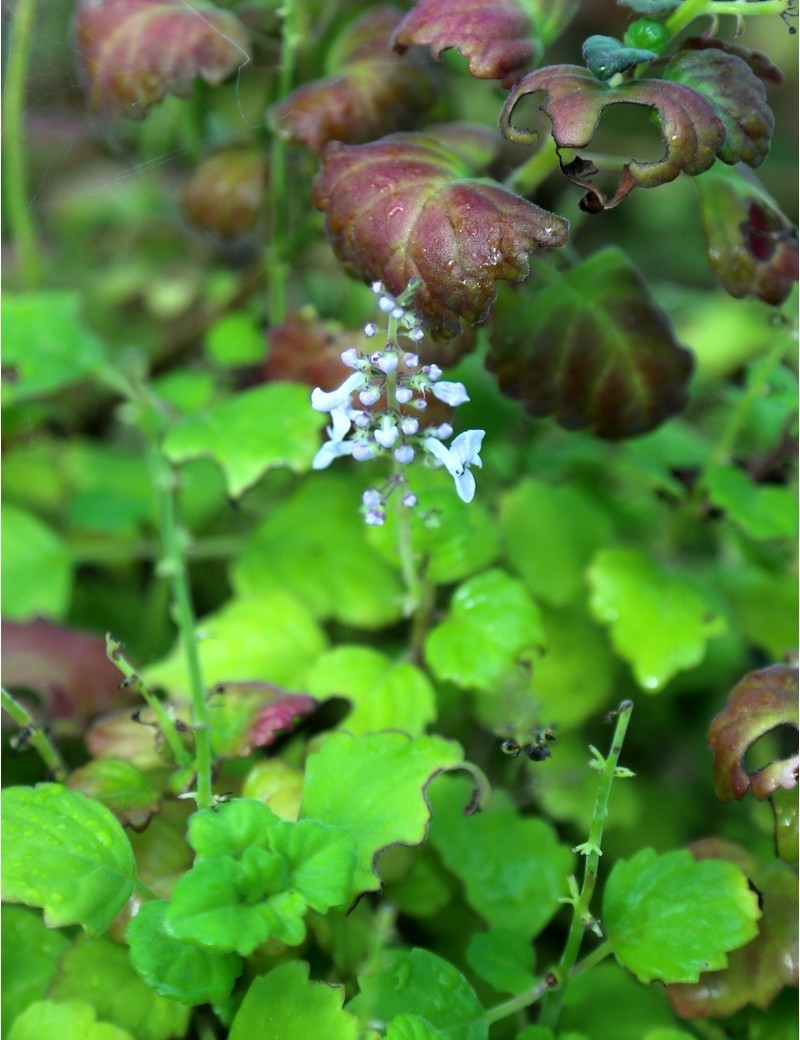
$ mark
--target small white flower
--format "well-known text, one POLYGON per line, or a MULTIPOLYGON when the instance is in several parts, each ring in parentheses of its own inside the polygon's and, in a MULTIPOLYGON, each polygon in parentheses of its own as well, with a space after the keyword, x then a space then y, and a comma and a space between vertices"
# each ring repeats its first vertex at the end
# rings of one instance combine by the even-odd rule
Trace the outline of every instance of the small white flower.
POLYGON ((355 461, 360 462, 367 461, 375 457, 378 452, 376 445, 366 440, 358 440, 353 443, 351 454, 355 461))
POLYGON ((312 461, 312 469, 319 470, 326 468, 337 458, 353 453, 354 442, 345 440, 351 426, 351 421, 348 415, 349 406, 345 404, 333 409, 331 413, 332 426, 327 428, 329 440, 323 444, 312 461))
POLYGON ((354 409, 353 410, 352 415, 355 426, 361 429, 364 429, 370 426, 372 422, 372 416, 368 413, 354 409))
POLYGON ((381 311, 385 313, 390 313, 395 307, 395 302, 391 296, 381 296, 378 302, 378 306, 381 311))
POLYGON ((388 374, 396 370, 398 365, 398 359, 395 353, 386 353, 381 356, 377 363, 378 367, 385 373, 388 374))
POLYGON ((385 291, 383 283, 380 281, 374 281, 371 285, 371 291, 377 295, 382 295, 385 291))
POLYGON ((412 407, 413 407, 420 411, 424 411, 427 407, 427 402, 424 398, 420 397, 412 402, 412 407))
POLYGON ((385 522, 386 516, 385 511, 381 508, 375 508, 367 511, 365 517, 365 521, 368 525, 375 526, 382 526, 385 522))
POLYGON ((418 500, 416 494, 410 491, 402 497, 402 505, 408 508, 412 508, 417 505, 418 500))
POLYGON ((389 425, 385 425, 378 429, 376 429, 374 434, 376 442, 383 447, 388 449, 392 448, 398 439, 399 435, 399 431, 396 425, 390 423, 389 425))
POLYGON ((413 391, 408 388, 401 387, 396 390, 396 399, 399 404, 408 404, 412 399, 413 395, 413 391))
POLYGON ((453 435, 453 427, 448 423, 444 423, 437 427, 430 427, 430 434, 440 440, 447 440, 453 435))
POLYGON ((373 405, 379 400, 380 394, 378 390, 372 386, 367 389, 363 390, 359 393, 359 401, 366 407, 373 405))
POLYGON ((341 353, 341 360, 348 368, 359 368, 359 358, 357 350, 351 347, 341 353))
POLYGON ((336 409, 348 403, 351 395, 355 391, 366 384, 366 376, 361 372, 354 372, 343 384, 334 391, 326 392, 319 388, 315 388, 311 395, 311 404, 314 409, 321 412, 332 412, 336 409))
POLYGON ((419 355, 412 353, 407 353, 404 357, 404 362, 405 366, 409 369, 413 369, 419 366, 419 355))
POLYGON ((430 388, 435 397, 452 407, 456 407, 470 400, 463 383, 450 382, 444 381, 435 384, 430 388))
POLYGON ((394 306, 391 312, 391 317, 397 320, 401 319, 404 316, 405 312, 402 307, 398 306, 394 306))
POLYGON ((423 367, 423 371, 429 378, 432 382, 440 379, 442 374, 441 368, 437 364, 432 364, 423 367))
POLYGON ((408 445, 403 445, 395 450, 394 455, 397 461, 402 464, 408 464, 412 462, 415 454, 414 449, 408 445))
POLYGON ((471 466, 483 467, 479 454, 485 431, 479 430, 469 430, 457 436, 448 450, 437 438, 426 438, 423 442, 423 447, 445 467, 454 479, 458 496, 465 502, 472 502, 476 487, 475 479, 469 468, 471 466))
POLYGON ((418 420, 411 418, 405 418, 400 425, 403 433, 408 436, 412 436, 417 433, 419 426, 418 420))
POLYGON ((362 493, 362 502, 365 507, 369 509, 374 509, 381 505, 382 501, 381 495, 377 489, 368 489, 362 493))
POLYGON ((424 337, 424 330, 420 327, 412 329, 409 333, 409 337, 412 341, 417 342, 421 341, 424 337))
POLYGON ((365 325, 364 329, 364 333, 367 338, 372 338, 377 334, 378 330, 378 326, 374 323, 369 322, 365 325))

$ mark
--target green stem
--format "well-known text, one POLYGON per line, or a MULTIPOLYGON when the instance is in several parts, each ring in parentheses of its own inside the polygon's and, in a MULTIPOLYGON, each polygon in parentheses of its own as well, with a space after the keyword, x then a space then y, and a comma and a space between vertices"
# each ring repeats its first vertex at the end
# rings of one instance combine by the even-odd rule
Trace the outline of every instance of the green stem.
POLYGON ((154 901, 162 898, 149 886, 138 878, 135 878, 134 884, 137 892, 147 901, 154 901))
MULTIPOLYGON (((619 708, 611 749, 603 764, 595 804, 588 842, 579 848, 586 857, 583 882, 579 895, 573 903, 573 916, 565 948, 559 963, 559 971, 563 981, 570 976, 574 968, 586 928, 591 924, 590 906, 597 879, 604 826, 607 815, 608 801, 633 706, 632 701, 623 701, 619 708)), ((554 1031, 560 1014, 563 995, 563 986, 551 991, 545 999, 542 1009, 541 1024, 554 1031)))
POLYGON ((154 713, 158 725, 170 749, 176 764, 182 768, 188 767, 192 760, 191 753, 183 744, 174 722, 162 703, 154 696, 123 653, 124 645, 110 633, 106 633, 106 651, 108 659, 114 664, 125 677, 123 685, 133 687, 140 695, 154 713))
POLYGON ((533 1005, 539 1000, 558 983, 557 975, 547 972, 529 989, 487 1010, 480 1020, 491 1025, 533 1005))
POLYGON ((3 109, 5 124, 5 146, 4 150, 6 201, 9 224, 19 255, 20 280, 24 288, 34 288, 40 281, 41 261, 33 218, 27 201, 24 117, 25 88, 32 36, 36 13, 36 0, 17 0, 9 47, 5 94, 3 109))
MULTIPOLYGON (((560 162, 554 139, 548 135, 539 148, 526 160, 506 177, 504 184, 508 189, 522 195, 527 196, 533 193, 537 187, 553 173, 560 168, 560 162)), ((569 162, 572 154, 569 150, 562 150, 561 161, 569 162)))
POLYGON ((664 23, 673 38, 694 20, 703 16, 717 17, 723 15, 742 16, 749 17, 755 15, 782 15, 788 13, 791 0, 731 0, 731 2, 718 2, 718 0, 685 0, 664 23))
POLYGON ((45 730, 41 728, 30 714, 12 695, 3 688, 0 691, 0 705, 14 720, 18 724, 25 735, 27 741, 37 752, 46 766, 49 773, 56 782, 62 783, 66 780, 69 771, 58 750, 52 742, 45 730))

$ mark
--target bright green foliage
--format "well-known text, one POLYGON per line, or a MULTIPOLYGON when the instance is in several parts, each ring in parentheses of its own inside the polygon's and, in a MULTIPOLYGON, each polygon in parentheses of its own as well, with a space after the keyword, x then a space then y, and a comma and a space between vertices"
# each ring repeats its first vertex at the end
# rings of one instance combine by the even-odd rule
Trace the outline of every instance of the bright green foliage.
POLYGON ((798 524, 795 492, 789 487, 782 487, 757 485, 745 472, 733 466, 720 466, 711 471, 707 479, 709 497, 714 504, 725 511, 733 522, 737 524, 745 533, 758 540, 785 539, 796 541, 798 524))
POLYGON ((79 315, 79 293, 71 291, 55 290, 9 294, 5 301, 2 324, 3 348, 3 364, 14 371, 16 378, 3 381, 3 402, 10 405, 46 395, 97 374, 104 361, 104 350, 98 338, 88 330, 79 315))
POLYGON ((211 457, 223 468, 230 497, 238 498, 271 468, 285 467, 300 473, 308 469, 317 446, 322 417, 309 408, 307 388, 289 383, 276 383, 245 391, 209 409, 203 414, 186 417, 171 430, 163 446, 167 454, 175 463, 205 455, 211 457))
POLYGON ((641 981, 696 982, 701 971, 724 968, 727 963, 726 953, 753 939, 758 931, 755 923, 760 915, 756 895, 748 887, 747 879, 737 866, 721 860, 694 861, 689 851, 679 850, 660 855, 651 849, 641 849, 632 859, 619 861, 610 874, 603 901, 603 918, 606 931, 617 959, 641 981))
POLYGON ((244 311, 234 311, 223 316, 207 330, 205 338, 205 354, 220 367, 235 367, 258 362, 263 359, 266 347, 264 334, 252 317, 244 311))
POLYGON ((425 1019, 413 1014, 404 1013, 394 1018, 389 1025, 385 1034, 385 1040, 446 1040, 447 1034, 434 1027, 425 1019))
POLYGON ((520 659, 542 643, 544 637, 539 610, 521 584, 502 571, 495 569, 473 577, 457 589, 453 597, 450 617, 430 633, 425 648, 426 661, 439 679, 452 681, 461 686, 492 690, 505 673, 513 669, 520 659))
POLYGON ((387 656, 372 648, 355 645, 340 645, 318 659, 308 678, 306 690, 319 699, 334 695, 345 697, 352 702, 353 707, 341 727, 354 734, 373 732, 390 728, 402 730, 412 736, 420 735, 436 716, 435 691, 424 672, 408 662, 393 663, 387 656))
POLYGON ((201 945, 182 942, 174 938, 165 928, 164 917, 169 904, 165 901, 153 901, 143 905, 126 929, 126 938, 129 944, 131 962, 146 983, 160 996, 189 1005, 211 1002, 218 1003, 227 999, 242 968, 241 958, 234 953, 216 951, 201 945))
POLYGON ((46 928, 40 913, 22 907, 3 905, 2 910, 2 993, 2 1036, 6 1036, 16 1016, 32 1003, 45 997, 61 957, 70 946, 70 939, 61 932, 46 928))
POLYGON ((476 974, 501 993, 518 993, 533 986, 536 980, 532 973, 534 958, 534 950, 530 940, 524 933, 507 928, 493 927, 486 932, 474 934, 465 953, 469 965, 476 974))
POLYGON ((70 773, 67 785, 72 789, 81 791, 108 807, 122 823, 142 827, 158 809, 161 797, 146 775, 128 761, 116 758, 94 759, 83 767, 70 773))
MULTIPOLYGON (((199 629, 209 636, 198 644, 204 679, 209 686, 228 681, 265 680, 290 689, 302 686, 310 662, 325 648, 325 637, 303 604, 289 594, 274 591, 231 600, 215 614, 199 620, 199 629), (263 637, 268 631, 270 639, 263 637)), ((184 657, 179 646, 167 658, 144 671, 146 680, 155 685, 162 685, 178 696, 188 698, 189 686, 184 657)))
POLYGON ((99 1018, 129 1031, 138 1040, 168 1040, 185 1035, 189 1021, 189 1008, 157 995, 143 980, 133 967, 125 947, 105 937, 80 940, 63 956, 54 982, 47 996, 60 1001, 77 1000, 92 1006, 99 1018))
POLYGON ((703 659, 707 639, 724 631, 725 622, 690 581, 681 575, 665 571, 641 551, 632 549, 608 549, 598 552, 588 573, 591 589, 591 608, 598 620, 610 626, 612 642, 622 657, 631 662, 638 684, 647 691, 656 692, 677 672, 697 664, 703 659))
POLYGON ((347 624, 370 629, 378 628, 400 619, 402 587, 394 569, 376 553, 367 540, 367 531, 357 512, 362 486, 351 478, 331 473, 318 475, 276 506, 250 536, 232 568, 232 581, 236 591, 246 595, 272 588, 293 593, 320 619, 333 618, 347 624), (324 517, 324 523, 310 519, 324 517))
POLYGON ((236 1015, 229 1036, 230 1040, 307 1040, 311 1037, 323 1037, 327 1040, 356 1040, 359 1035, 358 1023, 355 1017, 343 1009, 344 993, 343 988, 310 981, 308 976, 309 968, 304 962, 295 961, 278 966, 252 983, 236 1015))
POLYGON ((379 890, 380 882, 373 865, 378 851, 395 844, 417 845, 424 840, 430 815, 424 792, 431 778, 439 772, 460 767, 470 769, 478 784, 484 782, 481 773, 463 762, 463 751, 456 743, 437 737, 420 736, 412 739, 401 733, 388 732, 354 737, 343 733, 330 733, 308 760, 300 815, 347 829, 355 837, 358 849, 356 870, 350 895, 379 890))
POLYGON ((38 616, 61 620, 68 608, 72 582, 70 551, 59 536, 48 526, 31 513, 5 503, 2 508, 3 551, 2 558, 3 616, 18 621, 28 621, 38 616))
POLYGON ((581 595, 584 589, 584 572, 594 553, 611 539, 611 525, 607 514, 592 497, 574 485, 553 486, 527 477, 505 495, 501 503, 500 522, 506 554, 511 566, 537 600, 556 606, 565 606, 581 595))
POLYGON ((423 949, 399 949, 385 953, 377 967, 359 978, 360 993, 348 1006, 364 1023, 376 1019, 389 1022, 396 1016, 411 1013, 422 1017, 451 1040, 487 1040, 489 1027, 481 1019, 483 1010, 471 986, 455 967, 435 954, 423 949))
POLYGON ((670 34, 664 23, 652 18, 643 18, 637 20, 629 25, 626 30, 623 39, 625 46, 631 48, 643 48, 660 52, 669 41, 670 34))
POLYGON ((64 1003, 45 1000, 30 1005, 16 1020, 8 1035, 8 1040, 42 1040, 46 1037, 61 1040, 139 1040, 129 1032, 114 1025, 96 1021, 95 1009, 88 1004, 75 1001, 64 1003))
POLYGON ((674 1016, 658 987, 640 985, 629 972, 613 963, 605 962, 577 976, 568 983, 564 996, 559 1036, 570 1030, 584 1031, 591 1022, 590 1040, 641 1040, 650 1029, 665 1028, 674 1024, 674 1016))
POLYGON ((507 795, 500 791, 493 794, 485 811, 473 817, 465 817, 462 812, 468 793, 464 782, 452 782, 435 784, 431 790, 432 818, 430 839, 446 866, 463 882, 468 904, 490 923, 531 938, 537 935, 559 909, 559 897, 565 894, 565 879, 572 870, 574 860, 571 851, 560 843, 553 827, 544 820, 521 816, 507 795))
POLYGON ((134 886, 135 866, 132 850, 121 826, 106 807, 84 795, 57 784, 41 784, 34 788, 18 787, 6 788, 1 795, 4 830, 4 854, 2 858, 2 892, 4 900, 43 908, 47 924, 53 928, 79 923, 92 935, 106 930, 129 898, 134 886))

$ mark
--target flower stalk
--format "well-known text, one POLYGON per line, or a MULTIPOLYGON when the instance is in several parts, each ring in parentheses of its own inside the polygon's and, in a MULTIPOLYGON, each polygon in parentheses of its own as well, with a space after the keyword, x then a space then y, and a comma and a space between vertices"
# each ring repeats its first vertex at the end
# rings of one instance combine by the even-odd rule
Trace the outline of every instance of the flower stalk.
POLYGON ((49 737, 47 733, 35 720, 23 705, 8 692, 3 687, 0 691, 0 705, 14 720, 21 727, 18 744, 20 748, 27 744, 34 748, 41 758, 53 780, 61 784, 66 781, 69 771, 60 753, 49 737))

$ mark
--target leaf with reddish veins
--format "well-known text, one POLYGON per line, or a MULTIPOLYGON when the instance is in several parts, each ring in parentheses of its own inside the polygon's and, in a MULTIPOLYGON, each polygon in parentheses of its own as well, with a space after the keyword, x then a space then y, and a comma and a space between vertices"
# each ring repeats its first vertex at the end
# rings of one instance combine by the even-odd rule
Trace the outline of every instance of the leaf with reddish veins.
POLYGON ((134 119, 143 119, 149 106, 162 100, 166 93, 189 96, 195 77, 216 85, 249 60, 247 32, 232 12, 197 7, 178 0, 82 0, 77 13, 76 34, 81 64, 88 79, 91 102, 109 112, 123 114, 134 119))
POLYGON ((775 665, 748 673, 734 688, 729 695, 726 707, 712 721, 708 731, 708 744, 712 751, 715 790, 720 800, 742 799, 749 790, 760 801, 766 800, 778 787, 790 789, 797 785, 798 758, 775 761, 750 774, 744 767, 743 759, 750 746, 763 735, 778 727, 786 725, 798 728, 798 669, 788 665, 775 665))
POLYGON ((335 140, 352 144, 360 143, 408 126, 416 114, 430 105, 434 98, 431 76, 421 59, 413 58, 401 59, 388 48, 391 36, 403 13, 392 6, 382 6, 368 11, 351 26, 340 49, 340 68, 334 75, 307 83, 292 92, 269 110, 268 121, 273 130, 291 143, 303 145, 315 152, 320 152, 328 142, 335 140))
POLYGON ((703 95, 713 106, 725 126, 726 136, 717 153, 721 160, 730 165, 742 161, 753 167, 759 166, 768 155, 774 124, 774 116, 767 102, 764 84, 743 59, 722 50, 707 49, 703 50, 682 50, 672 59, 665 72, 665 82, 683 84, 703 95))
POLYGON ((296 721, 314 710, 318 703, 316 699, 306 694, 294 694, 266 681, 221 683, 214 687, 210 701, 212 747, 217 755, 223 757, 246 757, 256 748, 272 745, 280 733, 292 730, 296 721))
POLYGON ((681 45, 681 51, 714 49, 737 57, 745 61, 750 68, 760 79, 776 84, 782 83, 784 78, 781 71, 766 54, 730 42, 717 37, 693 37, 685 40, 681 45))
POLYGON ((662 159, 652 162, 631 161, 624 166, 619 189, 606 208, 616 204, 636 186, 649 188, 673 181, 681 172, 695 176, 710 168, 726 138, 725 127, 710 101, 692 88, 680 83, 655 80, 634 81, 614 87, 598 82, 589 70, 577 66, 560 65, 545 67, 527 75, 511 90, 500 115, 500 131, 512 142, 531 145, 537 136, 534 132, 515 127, 511 120, 516 106, 527 95, 543 91, 548 95, 541 108, 551 120, 553 137, 558 148, 580 149, 586 147, 593 137, 604 109, 614 103, 643 105, 658 110, 666 150, 662 159))
POLYGON ((528 254, 538 246, 551 247, 566 245, 569 224, 564 218, 547 212, 496 184, 473 178, 467 165, 454 153, 434 139, 422 134, 396 134, 370 144, 350 147, 333 142, 326 150, 312 193, 316 207, 326 213, 326 229, 337 257, 366 279, 382 281, 393 295, 401 294, 413 277, 422 281, 413 305, 433 333, 446 338, 458 334, 462 318, 472 323, 483 321, 495 297, 497 280, 522 280, 529 274, 528 254))

